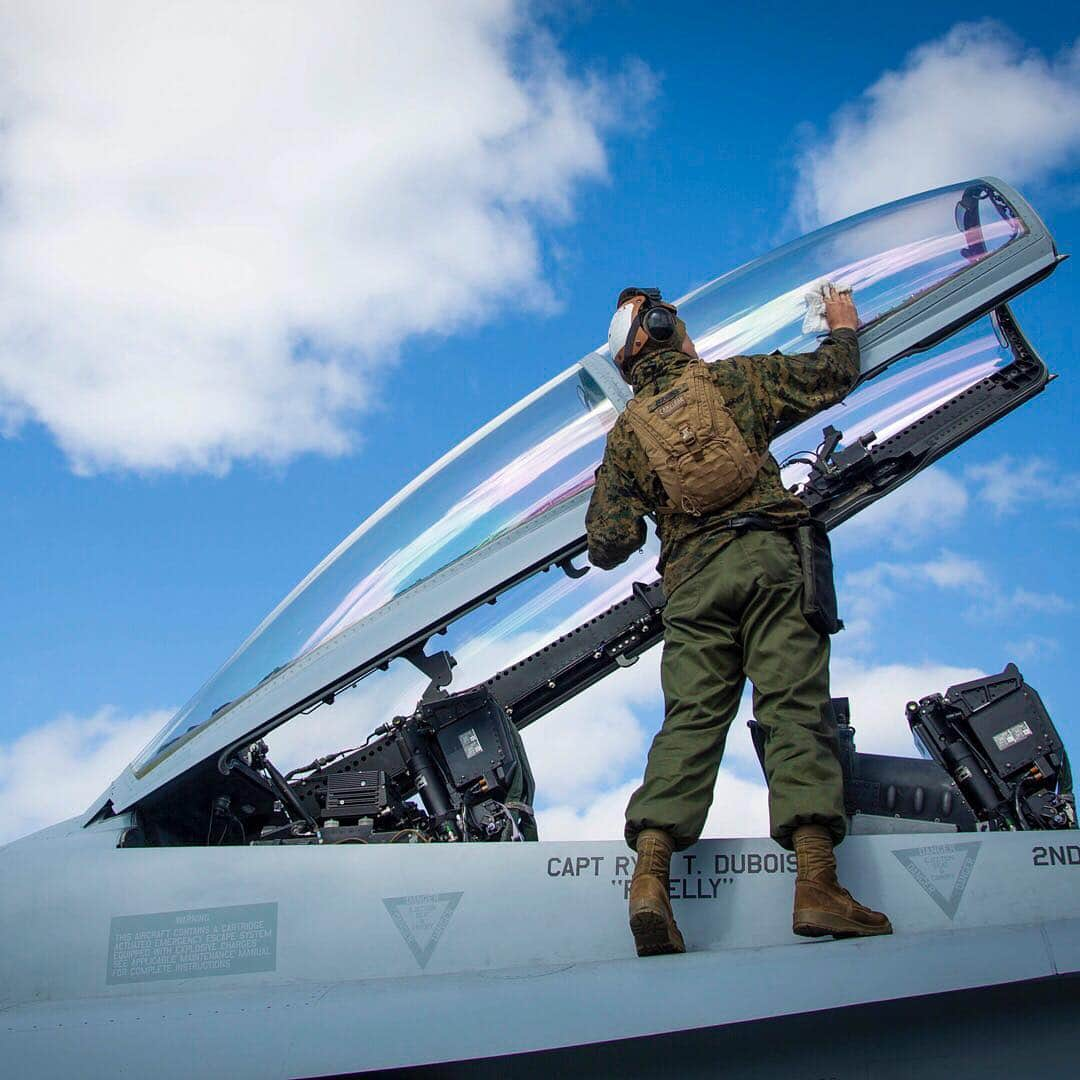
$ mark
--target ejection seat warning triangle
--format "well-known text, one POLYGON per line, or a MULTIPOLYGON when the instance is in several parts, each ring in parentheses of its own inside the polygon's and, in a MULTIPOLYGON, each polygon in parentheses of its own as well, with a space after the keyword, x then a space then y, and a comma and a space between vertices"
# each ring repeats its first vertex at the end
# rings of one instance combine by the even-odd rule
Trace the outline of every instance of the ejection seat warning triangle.
POLYGON ((384 898, 383 902, 390 916, 422 970, 426 967, 462 896, 462 892, 384 898))
POLYGON ((900 850, 894 850, 893 854, 949 919, 954 919, 974 866, 982 841, 975 841, 966 843, 929 845, 924 847, 900 850))

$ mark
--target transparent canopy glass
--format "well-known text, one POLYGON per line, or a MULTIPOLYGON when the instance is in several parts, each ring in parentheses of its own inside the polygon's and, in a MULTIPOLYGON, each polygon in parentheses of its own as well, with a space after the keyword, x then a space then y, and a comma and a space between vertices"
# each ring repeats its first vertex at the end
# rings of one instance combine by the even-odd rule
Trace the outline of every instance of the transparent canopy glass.
POLYGON ((845 220, 811 234, 699 288, 679 302, 679 310, 702 358, 714 359, 741 354, 780 351, 790 353, 812 351, 820 335, 803 332, 806 291, 822 277, 852 288, 863 330, 998 251, 1028 231, 1009 203, 989 185, 960 185, 912 197, 845 220))
POLYGON ((617 411, 588 373, 577 363, 457 446, 370 517, 290 594, 135 763, 136 771, 178 739, 200 727, 266 679, 444 567, 562 503, 589 486, 617 411))
MULTIPOLYGON (((552 512, 589 486, 617 410, 580 362, 569 368, 456 447, 370 517, 291 592, 230 659, 160 733, 133 764, 138 774, 152 767, 170 747, 201 728, 282 669, 426 579, 520 525, 552 512)), ((822 276, 852 286, 864 325, 874 322, 997 251, 1024 232, 1024 225, 1000 195, 984 184, 951 188, 907 199, 830 226, 711 282, 681 300, 678 307, 704 359, 715 359, 739 353, 812 351, 819 336, 802 332, 805 291, 822 276)), ((903 409, 880 401, 881 388, 876 380, 864 386, 867 430, 883 424, 879 409, 903 409)), ((969 377, 975 359, 941 360, 955 380, 969 377)), ((780 458, 798 446, 798 428, 773 445, 780 458)), ((941 388, 930 373, 915 391, 929 401, 941 388)))

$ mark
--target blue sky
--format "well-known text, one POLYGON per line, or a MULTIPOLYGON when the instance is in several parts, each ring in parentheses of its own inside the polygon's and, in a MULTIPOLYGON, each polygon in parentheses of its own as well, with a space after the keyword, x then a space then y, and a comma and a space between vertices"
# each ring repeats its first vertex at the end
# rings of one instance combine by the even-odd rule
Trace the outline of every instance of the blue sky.
MULTIPOLYGON (((0 661, 0 802, 10 813, 4 836, 77 810, 116 773, 166 711, 182 703, 312 565, 397 489, 457 441, 603 339, 614 295, 628 280, 655 283, 674 296, 816 225, 896 196, 980 174, 999 174, 1025 191, 1066 253, 1080 249, 1080 19, 1055 4, 984 5, 986 23, 961 25, 941 5, 830 5, 824 15, 782 3, 722 12, 714 5, 545 5, 540 22, 523 22, 511 4, 476 5, 451 22, 438 4, 380 16, 360 34, 349 5, 327 7, 325 25, 298 33, 239 4, 219 26, 198 6, 146 25, 70 28, 49 14, 6 11, 0 49, 37 55, 0 94, 0 479, 3 639, 0 661), (187 71, 196 57, 205 78, 168 96, 161 71, 187 71), (52 759, 77 778, 61 796, 39 791, 52 759), (385 60, 411 48, 416 64, 385 60)), ((957 452, 871 522, 836 535, 842 593, 851 608, 872 596, 866 632, 837 639, 833 688, 865 705, 867 749, 903 749, 906 697, 945 689, 940 679, 1017 661, 1074 747, 1080 738, 1072 713, 1080 478, 1074 452, 1076 269, 1071 262, 1014 305, 1023 328, 1059 378, 1043 395, 957 452)), ((637 668, 614 774, 550 814, 554 828, 597 836, 611 830, 658 714, 651 660, 637 668)), ((719 829, 762 823, 753 767, 733 750, 719 829), (742 797, 758 799, 750 816, 734 810, 742 797)))

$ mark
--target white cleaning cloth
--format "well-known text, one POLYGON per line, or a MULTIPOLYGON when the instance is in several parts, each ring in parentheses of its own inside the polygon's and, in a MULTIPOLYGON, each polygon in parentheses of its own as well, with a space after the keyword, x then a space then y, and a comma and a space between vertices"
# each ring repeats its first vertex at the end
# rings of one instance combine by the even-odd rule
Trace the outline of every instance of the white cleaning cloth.
POLYGON ((825 316, 825 303, 824 294, 826 289, 831 285, 839 293, 851 293, 850 286, 835 284, 824 277, 814 282, 804 296, 807 309, 802 328, 804 334, 813 334, 827 332, 829 328, 825 316))

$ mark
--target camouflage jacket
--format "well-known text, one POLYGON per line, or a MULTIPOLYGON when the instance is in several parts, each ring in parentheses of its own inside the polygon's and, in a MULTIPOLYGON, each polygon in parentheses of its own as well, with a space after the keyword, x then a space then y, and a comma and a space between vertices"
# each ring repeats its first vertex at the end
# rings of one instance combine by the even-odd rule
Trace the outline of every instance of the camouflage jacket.
MULTIPOLYGON (((707 365, 751 451, 763 454, 778 423, 788 427, 841 400, 859 375, 859 347, 855 332, 839 329, 826 338, 815 352, 795 355, 773 354, 732 357, 707 365)), ((608 570, 621 563, 644 544, 646 533, 644 517, 670 502, 624 414, 619 416, 608 437, 586 518, 590 562, 608 570)), ((784 488, 775 458, 767 456, 750 490, 723 509, 697 518, 679 513, 659 515, 657 530, 661 545, 660 566, 666 594, 670 595, 734 535, 726 524, 734 516, 752 513, 766 517, 779 527, 794 526, 809 517, 804 503, 784 488)), ((639 360, 631 371, 635 393, 660 393, 670 385, 690 360, 683 352, 662 349, 639 360)))

